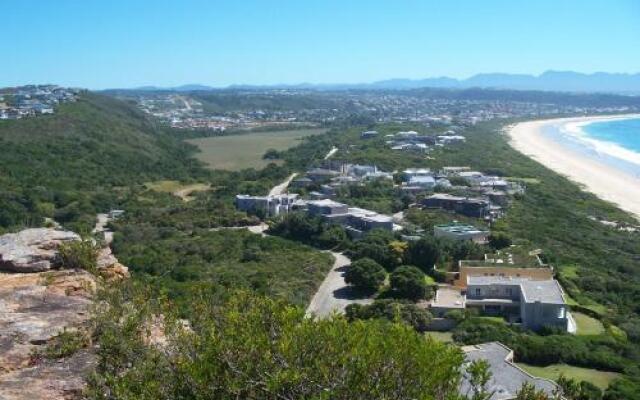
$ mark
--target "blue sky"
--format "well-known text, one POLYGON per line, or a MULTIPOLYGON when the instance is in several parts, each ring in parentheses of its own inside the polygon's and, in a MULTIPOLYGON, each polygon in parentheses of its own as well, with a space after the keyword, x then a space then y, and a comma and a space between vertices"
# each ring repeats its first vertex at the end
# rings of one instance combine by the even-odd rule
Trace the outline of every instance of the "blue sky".
POLYGON ((640 72, 640 0, 607 0, 466 1, 298 0, 243 1, 153 0, 3 0, 2 37, 0 41, 0 86, 48 82, 94 89, 148 85, 168 86, 193 83, 223 86, 235 83, 260 84, 293 83, 353 83, 395 78, 421 78, 439 76, 462 78, 481 72, 540 73, 548 69, 587 72, 640 72))

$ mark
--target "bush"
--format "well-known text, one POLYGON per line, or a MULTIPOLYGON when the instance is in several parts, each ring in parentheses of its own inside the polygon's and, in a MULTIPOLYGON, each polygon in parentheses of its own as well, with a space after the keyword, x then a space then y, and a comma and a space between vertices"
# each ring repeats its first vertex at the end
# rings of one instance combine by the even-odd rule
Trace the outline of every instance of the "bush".
POLYGON ((353 286, 357 289, 366 292, 375 292, 383 283, 386 277, 386 274, 384 268, 374 261, 368 258, 364 258, 355 261, 349 266, 345 274, 345 282, 353 286))
POLYGON ((393 292, 396 297, 404 298, 416 301, 427 298, 432 296, 432 291, 425 281, 425 275, 421 270, 414 266, 401 266, 392 272, 390 279, 390 285, 393 292))
POLYGON ((410 243, 406 255, 405 262, 412 265, 418 266, 423 271, 427 273, 433 270, 434 265, 437 263, 441 256, 441 246, 436 241, 436 240, 430 237, 424 237, 419 240, 410 243))
MULTIPOLYGON (((142 297, 128 301, 110 300, 101 315, 96 318, 99 359, 94 373, 90 377, 86 395, 88 399, 123 399, 293 399, 383 399, 454 398, 457 394, 463 355, 458 349, 435 341, 429 341, 409 327, 378 320, 349 323, 345 318, 337 317, 319 321, 304 317, 304 310, 279 301, 239 292, 231 294, 223 304, 211 304, 209 296, 200 296, 191 305, 200 311, 191 321, 191 328, 186 333, 179 323, 167 317, 165 327, 170 351, 162 351, 152 346, 144 346, 140 329, 151 316, 145 312, 150 298, 142 297)), ((163 310, 163 315, 171 315, 171 311, 163 310)))
POLYGON ((82 239, 84 240, 60 244, 59 250, 60 262, 62 268, 71 269, 84 269, 91 272, 95 272, 97 268, 97 261, 98 249, 91 239, 82 239))
POLYGON ((499 250, 511 246, 512 242, 511 238, 507 234, 499 232, 500 233, 494 233, 489 236, 489 244, 493 249, 499 250))
POLYGON ((384 299, 382 300, 376 300, 372 305, 351 304, 345 309, 347 318, 351 321, 358 319, 372 319, 381 318, 396 322, 401 321, 411 326, 418 331, 422 332, 426 330, 431 320, 432 316, 428 311, 411 303, 390 299, 384 299))

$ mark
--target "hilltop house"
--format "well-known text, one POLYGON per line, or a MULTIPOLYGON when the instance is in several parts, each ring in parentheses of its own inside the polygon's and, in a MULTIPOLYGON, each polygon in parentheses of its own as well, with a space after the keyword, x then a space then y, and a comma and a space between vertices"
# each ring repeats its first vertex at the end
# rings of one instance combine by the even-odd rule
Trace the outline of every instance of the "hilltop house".
POLYGON ((430 303, 436 315, 445 315, 449 310, 459 309, 461 304, 463 308, 478 308, 483 314, 492 315, 500 315, 514 323, 520 323, 525 329, 538 330, 544 327, 555 327, 571 333, 576 332, 576 325, 569 311, 564 292, 559 283, 554 279, 550 268, 473 267, 461 267, 458 279, 454 281, 454 286, 446 287, 444 291, 459 292, 462 299, 456 304, 447 304, 446 299, 453 296, 438 296, 430 303))

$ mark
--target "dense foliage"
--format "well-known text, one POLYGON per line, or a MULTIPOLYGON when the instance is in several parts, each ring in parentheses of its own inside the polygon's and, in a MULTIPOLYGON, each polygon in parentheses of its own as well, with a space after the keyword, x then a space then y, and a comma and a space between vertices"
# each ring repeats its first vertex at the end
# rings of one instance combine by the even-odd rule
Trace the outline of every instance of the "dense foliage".
POLYGON ((421 332, 426 330, 431 320, 431 315, 425 308, 418 306, 412 302, 393 299, 382 299, 374 301, 372 304, 365 305, 359 304, 350 304, 346 309, 346 317, 351 321, 362 319, 385 319, 396 322, 403 322, 411 326, 418 331, 421 332))
POLYGON ((221 307, 203 297, 194 300, 191 306, 199 311, 192 320, 189 329, 165 316, 166 344, 161 348, 149 346, 144 327, 152 321, 153 309, 146 297, 123 298, 121 294, 111 294, 108 302, 111 306, 99 314, 95 320, 100 346, 97 370, 92 376, 88 391, 90 399, 222 399, 230 398, 253 399, 370 399, 375 398, 456 399, 463 354, 455 347, 424 339, 410 327, 378 320, 350 322, 340 317, 319 321, 304 318, 304 311, 276 300, 235 292, 221 307))
POLYGON ((386 273, 383 267, 373 260, 366 258, 358 259, 350 265, 344 275, 345 283, 352 285, 358 290, 367 293, 372 293, 377 291, 384 282, 386 277, 386 273))

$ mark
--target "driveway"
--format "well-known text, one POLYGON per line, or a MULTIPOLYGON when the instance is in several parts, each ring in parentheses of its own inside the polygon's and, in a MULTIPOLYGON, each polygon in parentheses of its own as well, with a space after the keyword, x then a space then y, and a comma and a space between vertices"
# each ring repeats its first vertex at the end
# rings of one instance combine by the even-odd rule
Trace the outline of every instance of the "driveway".
POLYGON ((344 280, 344 275, 348 266, 351 262, 349 258, 340 253, 329 252, 334 256, 335 260, 334 264, 312 299, 306 311, 306 315, 309 317, 313 316, 318 319, 329 317, 333 313, 343 313, 347 305, 355 303, 362 304, 370 304, 374 300, 370 298, 363 298, 356 295, 352 289, 344 280))

